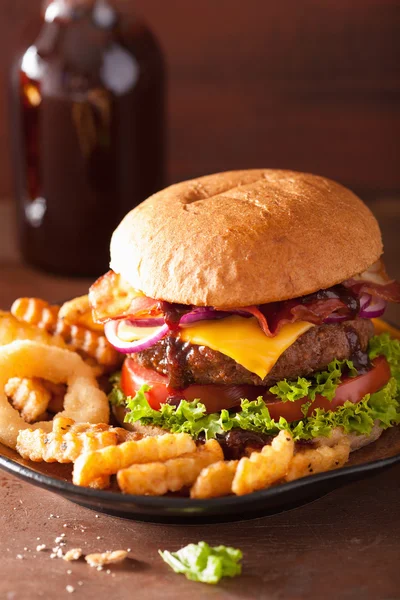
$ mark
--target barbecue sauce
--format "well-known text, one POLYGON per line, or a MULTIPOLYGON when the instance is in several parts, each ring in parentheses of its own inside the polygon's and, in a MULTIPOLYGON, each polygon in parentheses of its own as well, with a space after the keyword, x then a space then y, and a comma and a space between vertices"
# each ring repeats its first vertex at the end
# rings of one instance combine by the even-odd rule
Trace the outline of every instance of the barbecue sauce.
POLYGON ((171 335, 167 338, 166 351, 166 362, 168 370, 168 386, 171 396, 171 404, 173 398, 179 398, 179 390, 186 388, 186 356, 185 347, 176 335, 171 335))
POLYGON ((87 276, 96 276, 108 269, 110 235, 124 215, 147 197, 164 186, 164 70, 162 54, 154 37, 148 28, 131 14, 123 15, 117 12, 110 0, 50 0, 45 5, 43 26, 36 40, 17 63, 13 73, 13 117, 14 155, 20 244, 24 259, 31 264, 57 274, 87 276))
POLYGON ((251 454, 254 451, 260 451, 265 445, 269 445, 274 437, 272 436, 256 432, 239 429, 234 429, 224 434, 217 434, 217 439, 221 446, 226 460, 239 460, 242 456, 251 454))
POLYGON ((179 331, 179 324, 182 316, 186 314, 192 310, 192 307, 187 305, 171 303, 163 301, 158 303, 158 310, 162 312, 164 317, 165 323, 169 326, 170 330, 175 331, 179 331))
POLYGON ((358 315, 360 308, 359 299, 349 289, 342 285, 338 284, 329 288, 320 290, 314 293, 305 296, 284 301, 265 304, 258 307, 267 320, 270 331, 274 334, 282 322, 292 322, 297 318, 314 323, 318 325, 323 323, 326 318, 333 317, 338 320, 349 320, 354 318, 358 315))
POLYGON ((349 358, 352 362, 359 375, 367 373, 372 367, 369 357, 367 352, 363 351, 360 343, 359 336, 357 332, 354 328, 349 325, 346 325, 345 328, 346 337, 348 342, 351 354, 349 358))
POLYGON ((360 307, 358 298, 347 288, 343 285, 340 284, 330 287, 302 297, 300 302, 304 305, 306 305, 316 301, 323 301, 331 299, 338 299, 342 301, 346 312, 346 318, 350 319, 356 317, 359 311, 360 307))
POLYGON ((166 340, 166 361, 168 372, 170 396, 167 403, 178 405, 183 396, 178 392, 186 387, 186 377, 185 373, 186 365, 186 349, 187 345, 182 344, 178 337, 179 325, 182 316, 191 310, 190 306, 162 301, 158 305, 159 310, 163 313, 165 322, 169 327, 172 333, 166 340))

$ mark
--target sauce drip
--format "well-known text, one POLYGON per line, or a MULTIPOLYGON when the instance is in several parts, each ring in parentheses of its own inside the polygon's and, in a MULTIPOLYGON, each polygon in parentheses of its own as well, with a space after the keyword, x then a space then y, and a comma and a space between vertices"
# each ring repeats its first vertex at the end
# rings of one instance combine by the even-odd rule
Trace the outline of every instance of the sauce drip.
POLYGON ((179 323, 182 316, 191 310, 190 306, 162 301, 158 305, 159 310, 163 313, 165 322, 173 333, 166 338, 166 364, 168 372, 169 382, 168 386, 170 390, 171 394, 168 402, 175 405, 179 404, 179 400, 183 397, 179 395, 179 390, 185 388, 185 376, 186 354, 185 346, 182 344, 177 336, 179 329, 179 323))
POLYGON ((179 396, 179 391, 185 387, 186 354, 184 345, 180 341, 175 335, 170 335, 166 340, 166 363, 168 371, 168 379, 169 377, 168 387, 171 392, 171 403, 175 403, 179 396))
POLYGON ((158 304, 158 309, 163 313, 165 322, 173 332, 179 330, 179 322, 183 315, 191 311, 192 307, 187 305, 170 303, 163 301, 158 304))
POLYGON ((368 353, 362 350, 362 349, 357 331, 348 324, 345 329, 346 337, 349 344, 351 354, 350 355, 349 360, 351 360, 359 375, 367 373, 371 368, 371 363, 369 359, 368 353))
MULTIPOLYGON (((343 302, 346 316, 350 319, 356 317, 360 309, 359 299, 348 289, 344 285, 339 284, 327 289, 320 290, 314 293, 302 297, 300 301, 304 305, 310 304, 316 301, 335 299, 339 299, 343 302)), ((342 314, 341 308, 337 313, 342 314)))
POLYGON ((224 458, 228 460, 238 460, 243 456, 252 452, 261 450, 264 446, 270 444, 273 438, 274 437, 265 434, 239 429, 234 429, 225 434, 217 434, 217 440, 220 444, 223 450, 224 458))

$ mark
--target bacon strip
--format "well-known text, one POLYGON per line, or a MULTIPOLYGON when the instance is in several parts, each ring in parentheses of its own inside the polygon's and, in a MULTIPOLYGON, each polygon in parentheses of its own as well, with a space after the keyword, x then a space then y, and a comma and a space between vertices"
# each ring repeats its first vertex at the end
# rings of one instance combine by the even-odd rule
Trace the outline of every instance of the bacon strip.
POLYGON ((266 335, 270 337, 274 335, 270 330, 268 322, 266 317, 257 306, 249 306, 245 307, 241 307, 236 309, 229 309, 229 312, 240 314, 246 314, 250 316, 254 316, 258 321, 261 328, 266 335))
MULTIPOLYGON (((295 299, 256 306, 250 306, 225 309, 214 308, 214 310, 247 316, 252 316, 257 319, 262 330, 269 337, 275 336, 285 324, 293 323, 300 320, 319 325, 333 315, 349 319, 356 318, 360 308, 358 299, 363 293, 393 302, 400 302, 400 283, 390 279, 387 275, 382 261, 378 261, 365 272, 328 289, 295 299)), ((195 308, 163 303, 145 296, 130 286, 119 274, 109 270, 90 287, 89 298, 96 322, 103 323, 111 319, 134 318, 162 316, 168 321, 179 323, 180 315, 195 308), (176 317, 171 318, 172 311, 176 317), (181 309, 187 307, 187 311, 181 309)))
POLYGON ((321 324, 334 313, 349 319, 355 317, 359 310, 359 303, 352 291, 347 291, 343 286, 335 286, 326 290, 322 290, 310 295, 295 299, 256 306, 239 307, 230 310, 230 312, 241 314, 246 314, 254 316, 258 321, 261 328, 267 336, 272 337, 276 335, 285 324, 293 323, 301 320, 307 321, 317 325, 321 324))
POLYGON ((360 295, 364 293, 381 298, 387 301, 398 303, 400 302, 400 282, 395 281, 393 280, 385 284, 378 284, 373 282, 354 279, 350 279, 342 283, 344 286, 352 290, 355 294, 360 295))
POLYGON ((96 281, 91 287, 89 291, 89 299, 92 309, 95 321, 99 323, 104 323, 112 319, 119 319, 131 316, 135 316, 144 312, 148 314, 155 310, 157 305, 157 301, 144 295, 133 288, 118 274, 111 270, 96 281))

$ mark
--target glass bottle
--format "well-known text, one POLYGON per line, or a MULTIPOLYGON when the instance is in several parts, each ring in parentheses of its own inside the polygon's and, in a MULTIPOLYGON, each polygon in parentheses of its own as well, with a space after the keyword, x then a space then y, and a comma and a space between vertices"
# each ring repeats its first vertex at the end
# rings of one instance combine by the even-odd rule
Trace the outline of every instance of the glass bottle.
POLYGON ((125 213, 164 185, 165 79, 163 57, 156 40, 148 28, 133 15, 120 14, 109 0, 50 0, 45 3, 42 28, 36 40, 17 62, 13 72, 12 128, 20 247, 25 262, 53 273, 72 276, 96 276, 107 270, 109 258, 109 243, 112 232, 125 213))

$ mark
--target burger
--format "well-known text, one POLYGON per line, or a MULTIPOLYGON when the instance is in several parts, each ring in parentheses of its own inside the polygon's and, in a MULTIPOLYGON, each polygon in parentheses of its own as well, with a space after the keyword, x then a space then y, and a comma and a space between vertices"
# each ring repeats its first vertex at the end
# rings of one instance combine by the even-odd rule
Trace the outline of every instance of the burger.
POLYGON ((218 438, 227 458, 239 458, 266 444, 283 429, 290 430, 298 444, 327 444, 341 436, 348 436, 353 450, 377 439, 384 429, 400 423, 400 342, 386 333, 374 334, 388 302, 400 302, 400 285, 388 277, 381 259, 383 248, 378 223, 366 205, 350 190, 324 177, 283 170, 245 170, 215 174, 173 185, 153 195, 126 215, 111 238, 111 270, 93 284, 89 297, 96 321, 104 324, 109 343, 126 356, 120 373, 115 375, 110 399, 117 417, 129 427, 152 434, 165 431, 190 433, 196 439, 218 438))

